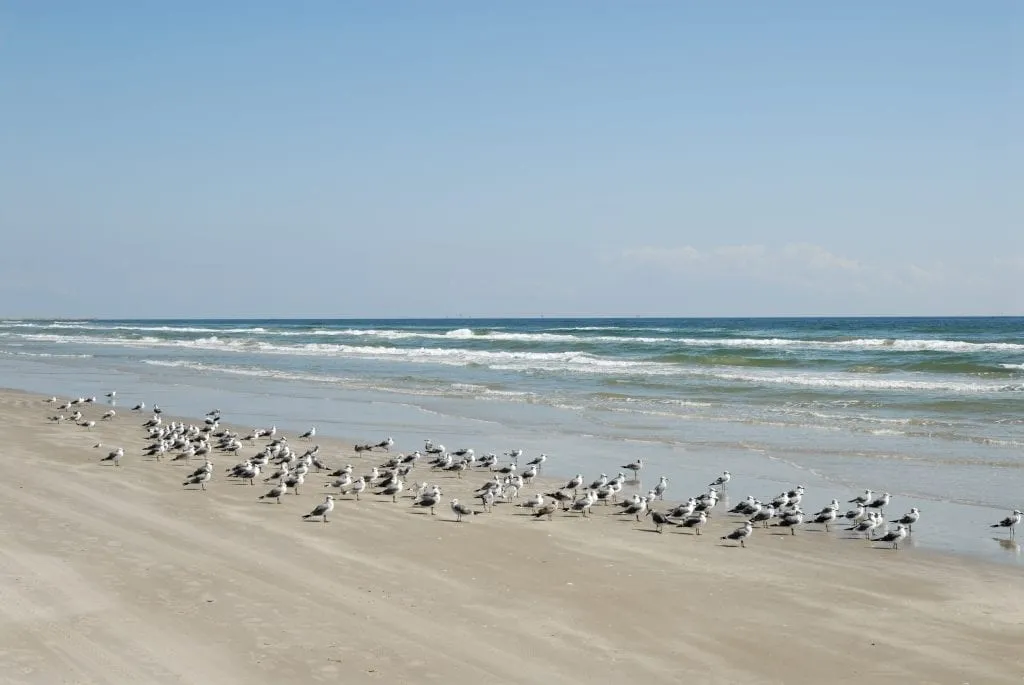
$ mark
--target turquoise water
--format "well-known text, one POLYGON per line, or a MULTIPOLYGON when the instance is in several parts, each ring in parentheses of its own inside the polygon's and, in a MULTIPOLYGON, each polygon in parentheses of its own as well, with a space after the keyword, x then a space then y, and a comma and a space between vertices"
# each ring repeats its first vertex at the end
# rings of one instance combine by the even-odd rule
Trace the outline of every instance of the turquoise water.
POLYGON ((5 385, 50 393, 99 394, 115 387, 123 404, 141 398, 180 413, 198 414, 215 405, 243 422, 304 428, 314 421, 321 432, 357 438, 393 434, 402 449, 418 448, 425 438, 484 451, 503 451, 515 447, 552 454, 553 471, 598 475, 640 456, 649 461, 648 479, 664 473, 672 479, 672 495, 686 498, 726 467, 734 473, 733 496, 768 496, 798 483, 808 486, 810 506, 848 499, 866 487, 894 493, 893 514, 914 505, 925 511, 916 545, 1019 562, 1019 547, 999 544, 986 525, 1024 502, 1024 318, 638 319, 435 320, 315 320, 0 321, 0 370, 5 385))

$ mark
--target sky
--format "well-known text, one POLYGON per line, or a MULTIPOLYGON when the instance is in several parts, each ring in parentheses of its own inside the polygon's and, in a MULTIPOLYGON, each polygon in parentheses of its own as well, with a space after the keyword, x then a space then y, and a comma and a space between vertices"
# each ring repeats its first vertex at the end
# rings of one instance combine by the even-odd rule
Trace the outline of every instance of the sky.
POLYGON ((774 2, 380 0, 265 2, 7 0, 0 13, 0 317, 404 317, 576 315, 758 316, 1024 315, 1024 2, 1006 1, 774 2))

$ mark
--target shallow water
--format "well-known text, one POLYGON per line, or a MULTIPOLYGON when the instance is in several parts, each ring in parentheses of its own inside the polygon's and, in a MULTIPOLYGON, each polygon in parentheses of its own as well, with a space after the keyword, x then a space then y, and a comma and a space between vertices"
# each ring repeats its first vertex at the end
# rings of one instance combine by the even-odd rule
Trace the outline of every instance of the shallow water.
POLYGON ((0 322, 0 382, 10 387, 68 395, 97 395, 116 387, 122 407, 143 399, 184 415, 199 415, 216 405, 234 422, 296 430, 316 424, 321 433, 369 440, 392 434, 402 450, 416 449, 426 438, 483 452, 523 448, 528 454, 549 453, 550 472, 568 476, 580 470, 588 479, 642 456, 647 463, 642 485, 653 485, 659 474, 670 477, 670 500, 698 493, 723 468, 733 473, 731 498, 768 497, 800 483, 808 488, 804 510, 815 510, 835 496, 844 502, 867 488, 892 492, 891 519, 914 505, 923 510, 914 545, 1021 563, 1020 549, 987 526, 1024 502, 1024 420, 1020 412, 1024 382, 1024 319, 964 319, 308 321, 0 322))

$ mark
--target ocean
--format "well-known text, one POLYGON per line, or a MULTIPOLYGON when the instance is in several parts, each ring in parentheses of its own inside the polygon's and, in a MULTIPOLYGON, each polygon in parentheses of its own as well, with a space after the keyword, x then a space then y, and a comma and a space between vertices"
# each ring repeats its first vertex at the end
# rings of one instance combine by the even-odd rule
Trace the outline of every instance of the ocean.
POLYGON ((1024 504, 1024 318, 992 318, 593 319, 265 320, 6 320, 0 322, 0 383, 9 387, 68 396, 99 395, 115 388, 122 406, 141 400, 180 414, 198 416, 216 405, 233 422, 302 431, 315 423, 320 433, 370 441, 393 435, 400 450, 412 451, 428 438, 452 448, 473 447, 478 453, 523 448, 527 454, 549 453, 549 474, 596 476, 640 457, 646 461, 642 487, 668 475, 671 501, 698 494, 723 469, 733 473, 729 499, 773 496, 796 485, 807 486, 804 510, 816 510, 835 497, 844 503, 867 488, 893 493, 889 519, 917 505, 923 516, 914 533, 914 546, 1022 564, 1021 547, 987 526, 1024 504))

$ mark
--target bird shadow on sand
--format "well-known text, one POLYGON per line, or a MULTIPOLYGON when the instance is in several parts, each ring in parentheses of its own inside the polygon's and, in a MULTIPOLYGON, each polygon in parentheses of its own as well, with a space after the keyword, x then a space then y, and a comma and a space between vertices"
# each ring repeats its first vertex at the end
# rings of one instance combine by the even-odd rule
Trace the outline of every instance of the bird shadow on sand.
POLYGON ((635 530, 636 532, 649 533, 662 533, 662 531, 659 531, 655 529, 647 528, 636 528, 635 530))

